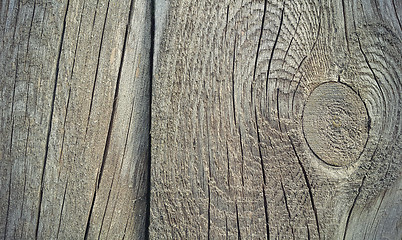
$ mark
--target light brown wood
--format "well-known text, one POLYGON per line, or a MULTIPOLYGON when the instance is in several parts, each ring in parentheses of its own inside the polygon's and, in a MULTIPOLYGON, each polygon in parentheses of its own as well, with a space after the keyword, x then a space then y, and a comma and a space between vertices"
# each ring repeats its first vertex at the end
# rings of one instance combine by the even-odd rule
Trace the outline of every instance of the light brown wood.
POLYGON ((146 230, 147 186, 149 153, 150 81, 151 14, 149 1, 109 1, 99 0, 27 1, 5 0, 0 2, 0 38, 1 114, 0 183, 0 239, 144 239, 146 230))
POLYGON ((170 0, 166 25, 153 78, 152 125, 151 210, 150 239, 401 239, 402 194, 401 187, 401 68, 402 30, 400 1, 340 0, 314 1, 210 1, 170 0), (324 84, 347 87, 343 90, 330 89, 329 98, 333 98, 339 107, 340 115, 331 110, 330 99, 311 108, 308 98, 324 84), (323 116, 322 125, 337 115, 341 118, 335 122, 337 129, 322 133, 309 124, 307 140, 302 127, 303 119, 310 119, 323 116), (314 153, 316 146, 323 148, 320 153, 314 153), (307 146, 310 140, 315 147, 307 146))

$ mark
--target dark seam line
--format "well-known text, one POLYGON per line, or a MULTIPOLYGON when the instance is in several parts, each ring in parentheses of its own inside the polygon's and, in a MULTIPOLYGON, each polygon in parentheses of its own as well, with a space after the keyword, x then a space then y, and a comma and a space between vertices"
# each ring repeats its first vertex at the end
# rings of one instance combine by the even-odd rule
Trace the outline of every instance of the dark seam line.
MULTIPOLYGON (((152 104, 152 89, 154 69, 154 65, 155 33, 155 0, 151 0, 149 6, 150 10, 149 15, 150 13, 150 38, 149 71, 149 100, 149 115, 148 119, 149 119, 148 125, 149 129, 151 128, 152 104)), ((150 211, 151 189, 151 165, 152 167, 151 160, 152 160, 151 155, 151 133, 149 133, 148 138, 148 161, 147 166, 148 164, 147 183, 147 193, 146 200, 147 204, 146 208, 145 229, 145 239, 148 240, 150 239, 149 235, 150 219, 150 211)))

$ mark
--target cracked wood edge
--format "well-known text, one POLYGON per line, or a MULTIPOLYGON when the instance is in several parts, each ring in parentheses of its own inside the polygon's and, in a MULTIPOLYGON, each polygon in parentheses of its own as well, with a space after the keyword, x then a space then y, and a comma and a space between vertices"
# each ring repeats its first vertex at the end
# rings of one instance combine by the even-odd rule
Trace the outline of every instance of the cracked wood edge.
POLYGON ((158 54, 158 62, 154 69, 153 84, 152 124, 151 212, 150 237, 182 239, 202 238, 221 239, 377 239, 383 236, 398 240, 402 234, 398 226, 401 214, 401 160, 400 131, 402 123, 400 118, 401 98, 401 57, 397 50, 402 47, 401 8, 399 1, 338 0, 326 1, 183 1, 169 1, 166 26, 158 54), (351 87, 365 104, 369 117, 369 135, 365 148, 357 161, 345 167, 329 166, 317 158, 308 147, 301 128, 304 104, 313 89, 324 82, 341 82, 351 87))
POLYGON ((1 187, 0 198, 0 238, 5 239, 66 239, 106 239, 114 238, 144 239, 146 230, 147 188, 149 150, 150 84, 151 10, 149 1, 88 1, 76 0, 54 1, 21 1, 7 0, 0 3, 1 69, 1 133, 2 145, 0 151, 1 187))

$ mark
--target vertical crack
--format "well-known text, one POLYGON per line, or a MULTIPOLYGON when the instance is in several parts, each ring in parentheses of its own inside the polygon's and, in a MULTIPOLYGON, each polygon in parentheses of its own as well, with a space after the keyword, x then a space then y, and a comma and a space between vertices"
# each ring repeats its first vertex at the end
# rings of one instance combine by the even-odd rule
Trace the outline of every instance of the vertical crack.
POLYGON ((210 185, 208 182, 208 216, 207 233, 207 239, 209 240, 210 238, 211 221, 210 211, 211 209, 211 198, 210 189, 210 185))
MULTIPOLYGON (((267 0, 264 1, 264 6, 262 20, 261 25, 259 38, 257 46, 256 56, 255 59, 253 76, 253 80, 251 84, 251 102, 253 105, 253 86, 255 83, 258 59, 260 48, 263 33, 264 29, 265 18, 267 10, 267 6, 268 2, 267 0)), ((264 166, 261 149, 261 141, 260 137, 259 130, 257 115, 257 110, 255 106, 254 114, 255 114, 256 127, 258 146, 259 154, 263 180, 265 186, 266 182, 265 171, 264 166)), ((239 233, 239 238, 240 236, 240 231, 239 233)), ((236 208, 237 210, 237 206, 236 204, 236 208)), ((244 181, 243 184, 244 186, 244 181)))
POLYGON ((66 9, 64 15, 63 26, 58 51, 58 55, 56 64, 55 79, 54 83, 52 100, 51 105, 49 123, 47 132, 47 136, 45 148, 45 155, 43 163, 40 192, 39 200, 38 213, 36 225, 35 235, 35 239, 38 239, 39 227, 40 219, 41 215, 42 201, 43 196, 44 180, 46 167, 48 155, 49 145, 52 126, 54 108, 55 104, 57 85, 58 81, 60 64, 64 38, 65 34, 67 18, 68 8, 69 10, 69 3, 70 1, 68 0, 67 3, 66 9))
MULTIPOLYGON (((79 24, 77 36, 75 46, 73 61, 71 69, 70 78, 74 77, 73 76, 74 70, 75 68, 76 56, 79 43, 79 39, 81 31, 82 22, 84 7, 84 3, 81 10, 81 15, 79 24)), ((102 34, 102 39, 103 37, 103 32, 102 34)), ((96 13, 95 14, 96 16, 96 13)), ((96 80, 96 77, 95 78, 96 80)))
POLYGON ((287 48, 284 56, 282 64, 282 69, 283 67, 283 66, 286 61, 286 57, 287 57, 291 46, 295 36, 297 32, 301 17, 302 14, 300 13, 298 18, 294 32, 287 48))
POLYGON ((295 154, 302 171, 305 181, 305 182, 307 186, 310 199, 312 208, 314 213, 315 220, 318 234, 318 238, 321 239, 319 224, 317 210, 315 206, 312 190, 308 176, 306 171, 297 153, 296 149, 292 140, 290 136, 288 135, 289 140, 291 144, 293 150, 295 154))
POLYGON ((233 55, 233 59, 232 74, 232 94, 233 110, 233 114, 235 126, 237 124, 236 121, 236 113, 235 90, 235 79, 234 75, 235 69, 235 64, 236 58, 235 60, 236 50, 236 35, 234 39, 233 55))
POLYGON ((225 239, 228 239, 228 223, 226 213, 225 214, 225 239))
POLYGON ((286 192, 283 185, 283 183, 281 180, 280 184, 281 182, 282 193, 283 191, 284 198, 286 209, 288 213, 289 220, 291 220, 291 214, 289 209, 287 197, 286 192))
POLYGON ((238 240, 241 240, 241 236, 240 225, 239 220, 238 207, 236 202, 235 206, 236 212, 236 220, 237 226, 238 240))
POLYGON ((225 38, 226 40, 227 31, 229 16, 229 4, 227 7, 226 19, 225 32, 225 38))
POLYGON ((127 227, 129 225, 129 221, 131 218, 132 217, 127 217, 127 222, 126 220, 125 227, 123 232, 123 236, 122 240, 124 240, 126 235, 127 227))
MULTIPOLYGON (((123 47, 122 54, 122 58, 120 64, 117 82, 116 82, 113 106, 109 124, 109 127, 107 135, 106 142, 103 155, 102 162, 100 167, 99 176, 97 184, 97 188, 100 188, 99 187, 103 173, 104 167, 106 160, 108 152, 110 142, 111 132, 112 132, 114 116, 117 105, 117 101, 116 100, 118 96, 119 83, 121 75, 121 71, 124 58, 127 36, 128 26, 126 29, 126 34, 123 47)), ((88 124, 91 113, 93 100, 95 89, 96 81, 98 73, 100 55, 102 47, 104 30, 106 25, 107 17, 109 9, 110 0, 108 2, 108 3, 102 34, 100 46, 98 56, 98 61, 95 75, 95 79, 92 92, 90 108, 88 116, 88 124)))
MULTIPOLYGON (((109 203, 112 190, 115 178, 115 176, 116 170, 113 175, 111 184, 109 190, 108 195, 105 206, 103 214, 102 219, 99 230, 98 235, 98 240, 99 240, 103 229, 103 226, 107 210, 109 206, 109 203)), ((111 217, 112 220, 113 218, 114 211, 111 217)), ((107 237, 108 235, 109 229, 106 235, 107 237)), ((109 224, 109 228, 110 230, 110 226, 109 224)))
POLYGON ((28 55, 29 50, 31 35, 32 27, 34 19, 36 7, 36 0, 35 1, 33 7, 31 20, 28 34, 27 45, 27 52, 26 52, 28 55))
POLYGON ((349 46, 348 35, 347 21, 345 7, 345 2, 346 1, 342 0, 342 6, 343 16, 344 26, 345 36, 346 44, 349 54, 350 52, 349 46))
POLYGON ((65 203, 66 195, 68 184, 68 180, 67 178, 66 184, 64 189, 63 200, 60 212, 60 214, 58 228, 56 238, 57 239, 59 238, 59 234, 62 221, 62 216, 64 208, 65 203))
POLYGON ((226 140, 226 148, 227 164, 227 185, 230 193, 230 162, 229 153, 228 144, 226 140))
POLYGON ((264 187, 266 186, 263 186, 262 190, 263 190, 264 206, 264 210, 266 225, 266 234, 267 238, 265 239, 269 240, 270 238, 269 220, 268 215, 268 206, 266 198, 265 188, 264 187))
POLYGON ((270 56, 270 58, 268 64, 267 74, 266 81, 266 98, 268 101, 268 87, 269 77, 271 65, 273 58, 274 52, 276 48, 277 43, 279 38, 280 32, 281 34, 281 29, 283 24, 283 20, 285 7, 283 5, 283 8, 281 12, 280 22, 278 30, 270 56))
MULTIPOLYGON (((151 128, 152 104, 152 89, 154 72, 155 40, 155 0, 151 0, 148 6, 150 9, 149 14, 150 22, 150 41, 149 64, 149 113, 148 118, 149 120, 148 125, 149 129, 151 128)), ((148 147, 147 178, 146 183, 147 181, 147 192, 146 201, 147 203, 146 208, 145 231, 145 240, 149 240, 150 215, 151 188, 151 168, 152 164, 151 151, 151 135, 149 132, 148 139, 148 147)), ((134 6, 133 2, 131 6, 134 6)))
POLYGON ((350 218, 352 214, 354 208, 356 204, 358 198, 361 192, 361 190, 363 186, 366 176, 365 175, 362 179, 361 185, 359 186, 357 195, 356 196, 350 209, 348 215, 346 223, 345 228, 343 239, 344 240, 346 239, 347 232, 349 224, 350 218))
MULTIPOLYGON (((65 113, 63 127, 63 134, 61 143, 61 147, 59 161, 59 165, 61 161, 62 161, 64 148, 65 135, 66 131, 66 125, 68 113, 69 107, 70 98, 71 92, 71 88, 69 88, 69 91, 65 111, 66 111, 65 113)), ((60 167, 58 176, 60 179, 61 169, 61 168, 60 167)))
POLYGON ((264 165, 262 153, 261 146, 261 140, 259 130, 259 128, 257 116, 257 109, 255 109, 255 113, 256 129, 257 134, 258 148, 259 153, 260 161, 261 166, 262 174, 264 185, 266 185, 266 178, 264 165))
MULTIPOLYGON (((101 56, 102 47, 103 43, 105 30, 107 21, 108 14, 109 10, 110 0, 108 2, 108 4, 106 10, 105 17, 104 21, 101 35, 101 39, 99 47, 97 61, 97 65, 96 67, 94 81, 92 90, 91 99, 88 116, 86 129, 86 133, 88 131, 88 127, 91 114, 93 105, 93 102, 95 91, 97 80, 99 69, 100 62, 101 56)), ((81 12, 81 18, 83 14, 81 12)), ((124 50, 122 54, 124 55, 124 50)), ((74 61, 73 63, 75 63, 75 58, 74 61)))
POLYGON ((87 240, 88 238, 89 231, 90 227, 90 221, 92 216, 93 210, 94 204, 95 206, 95 201, 96 197, 97 189, 98 188, 96 184, 95 185, 92 201, 91 204, 91 206, 87 220, 84 236, 84 240, 87 240))
POLYGON ((280 120, 280 114, 279 99, 279 88, 277 88, 277 89, 276 93, 277 92, 276 96, 277 106, 277 113, 278 123, 279 129, 282 133, 282 130, 280 120))
MULTIPOLYGON (((294 103, 296 94, 301 82, 302 78, 301 76, 300 78, 294 91, 293 90, 292 99, 292 103, 291 101, 292 109, 292 114, 294 111, 294 103)), ((299 72, 300 68, 307 57, 308 56, 304 56, 300 63, 299 64, 297 68, 297 69, 293 75, 291 80, 289 84, 289 90, 291 85, 291 84, 294 80, 296 74, 299 72)))
POLYGON ((261 26, 260 31, 259 39, 258 41, 256 54, 254 67, 253 78, 251 89, 251 102, 253 102, 253 85, 255 81, 256 75, 257 65, 260 48, 260 46, 262 38, 264 27, 265 17, 267 9, 267 0, 265 0, 264 4, 264 8, 263 13, 261 26))
POLYGON ((240 126, 239 127, 239 138, 240 142, 241 158, 242 162, 241 163, 241 174, 242 186, 244 186, 244 154, 242 140, 242 136, 240 126))
MULTIPOLYGON (((84 235, 84 239, 87 239, 88 237, 90 226, 91 217, 92 215, 96 197, 101 181, 104 170, 104 168, 109 151, 110 142, 113 128, 115 120, 115 115, 117 107, 117 100, 119 92, 121 76, 126 52, 126 48, 128 39, 129 32, 131 27, 132 14, 133 6, 133 0, 130 5, 130 9, 128 19, 128 24, 126 25, 126 29, 124 39, 120 64, 118 72, 118 76, 116 81, 113 105, 112 108, 112 112, 110 118, 109 126, 104 150, 101 165, 98 174, 94 192, 91 206, 87 221, 86 230, 84 235)), ((106 25, 107 17, 109 9, 110 0, 109 1, 107 7, 104 25, 102 30, 104 31, 106 25)), ((98 62, 99 60, 100 56, 100 52, 102 47, 104 32, 102 32, 102 38, 100 47, 98 55, 98 62)), ((98 73, 99 62, 97 63, 97 69, 95 75, 95 80, 96 82, 97 71, 98 73)), ((92 92, 91 105, 93 100, 94 88, 92 92)), ((89 113, 90 116, 91 109, 89 113)), ((95 82, 94 86, 95 88, 95 82)))

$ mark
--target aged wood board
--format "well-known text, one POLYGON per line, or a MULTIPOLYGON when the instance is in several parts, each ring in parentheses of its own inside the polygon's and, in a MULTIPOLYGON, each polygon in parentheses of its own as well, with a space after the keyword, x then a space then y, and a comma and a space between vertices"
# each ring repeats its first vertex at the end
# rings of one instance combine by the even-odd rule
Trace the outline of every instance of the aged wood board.
POLYGON ((284 1, 269 0, 213 1, 172 0, 167 3, 166 21, 156 22, 162 38, 152 79, 151 168, 151 216, 149 229, 150 239, 402 239, 401 112, 402 30, 401 25, 402 9, 400 1, 338 0, 320 1, 316 0, 284 1))
POLYGON ((0 103, 0 238, 7 239, 363 239, 402 239, 401 117, 401 2, 393 0, 311 0, 285 1, 263 0, 252 1, 128 0, 118 1, 106 0, 5 0, 0 2, 0 103))
POLYGON ((150 88, 151 16, 150 1, 70 0, 57 1, 41 0, 1 0, 0 5, 0 86, 1 90, 0 123, 0 239, 144 239, 146 232, 146 220, 148 179, 150 107, 150 88))

